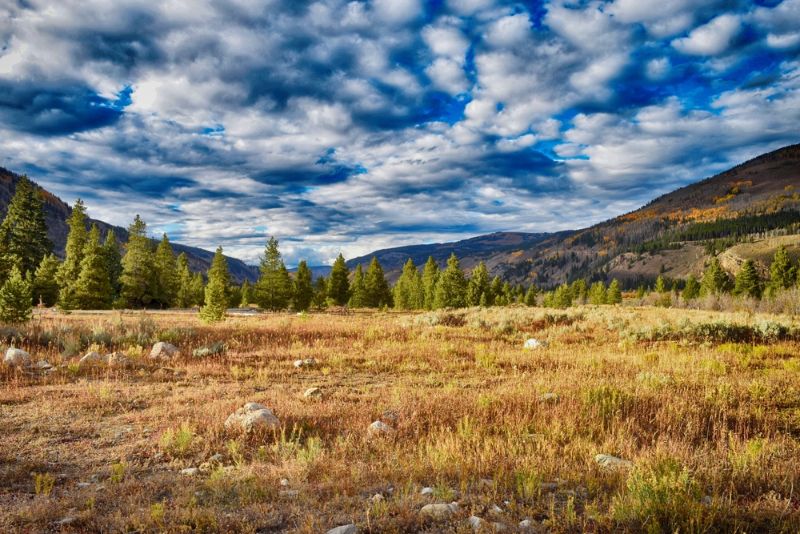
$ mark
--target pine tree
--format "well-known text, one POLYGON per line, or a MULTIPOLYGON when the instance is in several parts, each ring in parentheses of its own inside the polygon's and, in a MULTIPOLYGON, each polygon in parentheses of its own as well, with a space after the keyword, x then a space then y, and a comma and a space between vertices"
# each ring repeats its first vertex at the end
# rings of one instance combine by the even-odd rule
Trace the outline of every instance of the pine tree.
POLYGON ((756 298, 760 298, 762 293, 763 287, 761 279, 753 261, 748 259, 743 264, 739 272, 736 277, 735 282, 734 294, 739 295, 748 296, 756 298))
POLYGON ((32 302, 31 289, 29 284, 22 276, 18 267, 15 264, 11 269, 8 277, 0 289, 0 322, 15 324, 27 322, 31 318, 32 310, 32 302))
POLYGON ((490 291, 488 297, 488 306, 500 305, 504 305, 503 298, 502 290, 503 284, 502 280, 499 276, 495 276, 492 280, 490 287, 490 291))
POLYGON ((422 283, 422 279, 416 266, 410 257, 404 265, 402 272, 393 290, 395 308, 404 310, 421 309, 424 307, 424 291, 422 283))
POLYGON ((553 294, 552 305, 557 308, 567 308, 573 305, 573 297, 572 292, 569 286, 565 283, 556 288, 553 294))
MULTIPOLYGON (((7 259, 4 264, 14 264, 18 266, 23 277, 33 274, 43 259, 52 249, 52 245, 47 236, 47 229, 43 207, 44 203, 41 192, 26 176, 22 176, 17 183, 14 195, 9 203, 6 215, 1 225, 0 235, 4 241, 3 246, 7 259)), ((7 273, 0 273, 0 280, 4 279, 7 273)))
POLYGON ((106 236, 102 249, 102 253, 106 264, 106 268, 109 274, 111 284, 115 297, 119 295, 120 289, 120 278, 122 271, 122 257, 116 235, 113 229, 109 229, 106 236))
POLYGON ((203 304, 205 297, 205 286, 203 276, 200 272, 192 274, 191 287, 191 306, 200 306, 203 304))
POLYGON ((333 265, 327 286, 327 295, 332 301, 334 305, 343 306, 347 304, 350 298, 350 292, 349 273, 343 256, 340 253, 333 265))
POLYGON ((460 267, 459 260, 453 252, 448 260, 446 269, 442 272, 436 285, 436 290, 434 300, 434 308, 459 308, 465 306, 466 288, 467 282, 464 274, 460 267))
POLYGON ((43 258, 33 277, 32 292, 33 304, 41 303, 45 306, 49 307, 55 305, 58 300, 59 288, 57 278, 57 273, 60 266, 60 263, 55 255, 51 253, 43 258))
POLYGON ((182 252, 178 257, 176 271, 177 271, 178 289, 176 296, 176 306, 179 308, 186 308, 191 307, 197 303, 195 299, 193 284, 193 275, 189 268, 188 259, 187 254, 182 252))
POLYGON ((435 303, 436 287, 440 276, 439 267, 431 255, 429 257, 424 267, 422 276, 423 294, 423 300, 424 308, 430 310, 434 308, 435 303))
POLYGON ((667 291, 666 284, 665 280, 662 275, 659 275, 656 280, 654 288, 654 291, 658 293, 664 293, 667 291))
POLYGON ((128 228, 129 236, 125 254, 122 260, 123 270, 120 278, 121 288, 120 294, 123 302, 126 306, 136 308, 145 307, 152 304, 157 296, 157 282, 151 241, 146 237, 146 223, 136 214, 134 221, 128 228))
POLYGON ((239 306, 242 308, 248 308, 253 300, 253 291, 251 286, 249 280, 245 279, 241 287, 241 298, 239 306))
POLYGON ((605 284, 601 281, 597 281, 591 285, 588 294, 588 300, 590 304, 595 305, 603 305, 607 303, 607 290, 605 284))
POLYGON ((314 291, 312 301, 313 306, 317 309, 324 309, 327 304, 327 300, 328 296, 327 291, 328 284, 325 277, 321 276, 316 279, 314 286, 314 291))
POLYGON ((174 253, 166 233, 164 233, 161 241, 157 247, 154 258, 155 275, 157 287, 156 291, 157 301, 162 307, 167 308, 175 306, 179 289, 179 283, 176 260, 174 253))
POLYGON ((293 305, 296 310, 301 311, 305 311, 310 308, 314 294, 314 289, 312 284, 313 276, 305 260, 299 262, 294 279, 294 300, 293 305))
POLYGON ((292 295, 292 281, 282 259, 277 239, 270 237, 260 264, 260 276, 256 286, 256 300, 260 307, 267 310, 277 311, 288 308, 292 295))
POLYGON ((586 281, 583 278, 574 280, 570 286, 570 291, 572 295, 574 302, 578 304, 586 303, 588 290, 586 281))
POLYGON ((611 305, 620 304, 622 303, 622 297, 620 285, 617 279, 613 279, 608 288, 607 293, 607 303, 611 305))
POLYGON ((392 294, 388 283, 385 277, 383 269, 377 258, 373 256, 364 278, 365 303, 366 307, 379 308, 392 305, 392 294))
POLYGON ((796 273, 792 266, 792 262, 785 247, 782 244, 775 253, 772 264, 770 266, 770 279, 769 286, 770 294, 775 294, 778 290, 787 289, 793 286, 796 281, 796 273))
POLYGON ((467 286, 466 295, 466 304, 469 306, 479 306, 482 302, 487 303, 490 301, 489 296, 491 289, 491 284, 487 267, 482 260, 473 270, 467 286))
POLYGON ((687 302, 696 298, 700 295, 700 285, 695 276, 694 275, 690 275, 686 282, 686 283, 681 295, 682 299, 687 302))
POLYGON ((59 305, 66 310, 74 307, 74 287, 80 274, 84 250, 88 235, 86 227, 86 211, 82 200, 78 199, 67 221, 69 229, 65 249, 65 258, 59 269, 57 277, 60 289, 59 298, 59 305))
POLYGON ((204 305, 200 310, 200 317, 203 321, 211 323, 223 320, 228 306, 228 287, 230 282, 230 278, 227 267, 227 262, 222 252, 222 247, 218 247, 213 258, 208 273, 208 283, 205 289, 205 294, 204 305))
POLYGON ((348 304, 349 307, 354 308, 361 308, 366 306, 366 290, 363 272, 361 264, 358 264, 355 270, 352 283, 350 287, 350 298, 348 304))
POLYGON ((537 296, 538 292, 536 286, 532 284, 525 293, 524 297, 524 301, 525 305, 532 307, 537 305, 537 296))
POLYGON ((74 300, 76 307, 80 309, 109 309, 113 301, 113 291, 111 286, 110 277, 100 241, 100 231, 96 225, 92 225, 84 250, 80 274, 75 285, 74 300))
POLYGON ((730 289, 730 279, 728 275, 722 268, 718 258, 714 257, 709 264, 704 273, 701 284, 701 295, 713 295, 729 291, 730 289))

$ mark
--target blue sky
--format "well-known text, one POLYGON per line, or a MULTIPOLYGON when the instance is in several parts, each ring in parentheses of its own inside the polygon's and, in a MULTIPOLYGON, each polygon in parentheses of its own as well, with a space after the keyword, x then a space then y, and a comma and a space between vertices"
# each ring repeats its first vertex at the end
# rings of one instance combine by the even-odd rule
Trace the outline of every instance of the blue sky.
POLYGON ((553 231, 584 226, 635 208, 659 194, 707 176, 763 152, 800 141, 800 0, 767 1, 627 0, 576 2, 507 2, 488 0, 257 1, 253 0, 179 1, 11 0, 0 7, 0 165, 27 174, 69 202, 84 197, 92 216, 125 226, 140 212, 154 234, 167 230, 173 240, 211 249, 221 244, 227 253, 255 263, 269 235, 277 236, 288 262, 328 263, 341 250, 348 258, 390 246, 457 239, 500 230, 553 231))

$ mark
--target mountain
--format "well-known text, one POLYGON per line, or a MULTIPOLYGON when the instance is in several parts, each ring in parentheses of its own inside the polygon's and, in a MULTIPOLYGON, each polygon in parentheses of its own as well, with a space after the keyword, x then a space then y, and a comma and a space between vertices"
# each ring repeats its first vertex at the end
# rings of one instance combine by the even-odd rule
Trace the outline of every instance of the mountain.
MULTIPOLYGON (((72 211, 71 207, 49 191, 38 186, 42 192, 45 201, 44 208, 49 238, 53 244, 56 255, 63 258, 68 230, 66 221, 72 211)), ((190 268, 195 271, 205 272, 210 265, 214 253, 206 250, 177 243, 172 243, 173 250, 178 254, 185 252, 189 260, 190 268)), ((0 166, 0 219, 4 217, 20 176, 0 166)), ((235 258, 226 257, 231 274, 234 279, 241 282, 245 279, 255 280, 258 274, 257 268, 250 266, 235 258)), ((128 233, 125 228, 114 226, 102 221, 90 219, 89 224, 96 223, 100 229, 104 238, 109 229, 113 229, 121 243, 127 241, 128 233)))
POLYGON ((350 261, 348 265, 365 264, 375 255, 394 279, 409 256, 419 266, 431 255, 442 265, 451 251, 458 255, 464 268, 470 269, 480 261, 484 260, 492 273, 512 282, 550 287, 579 278, 607 281, 615 277, 630 287, 642 282, 650 283, 659 275, 677 279, 693 274, 699 277, 709 256, 720 254, 724 264, 733 271, 744 256, 735 252, 725 252, 746 240, 757 244, 752 247, 738 247, 738 251, 757 250, 751 259, 761 260, 761 269, 766 269, 765 258, 769 258, 779 244, 773 237, 789 234, 782 242, 792 250, 800 245, 800 145, 792 145, 757 157, 722 173, 657 198, 641 208, 585 229, 548 234, 496 233, 453 243, 413 246, 381 250, 350 261))

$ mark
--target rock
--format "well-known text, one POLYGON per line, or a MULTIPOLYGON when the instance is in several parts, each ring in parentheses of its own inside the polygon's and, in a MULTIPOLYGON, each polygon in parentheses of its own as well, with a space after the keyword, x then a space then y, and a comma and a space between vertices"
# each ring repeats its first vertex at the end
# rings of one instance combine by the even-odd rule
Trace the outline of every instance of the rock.
POLYGON ((199 474, 200 473, 200 469, 196 467, 188 467, 190 468, 181 469, 180 474, 186 476, 195 476, 199 474))
POLYGON ((420 511, 420 515, 438 521, 448 519, 460 509, 457 503, 454 502, 449 504, 444 504, 440 503, 434 504, 428 504, 422 507, 420 511))
POLYGON ((79 361, 78 364, 80 368, 84 368, 104 366, 108 363, 108 358, 95 351, 91 351, 83 356, 79 361))
POLYGON ((434 492, 433 488, 429 487, 424 487, 419 493, 423 496, 432 496, 434 492))
POLYGON ((375 421, 370 424, 367 430, 368 435, 373 436, 381 435, 385 435, 390 433, 392 429, 389 425, 386 424, 381 421, 375 421))
POLYGON ((45 360, 39 360, 35 365, 36 368, 42 370, 48 370, 53 368, 53 367, 50 363, 45 360))
POLYGON ((168 360, 172 359, 180 355, 178 348, 171 344, 167 342, 157 342, 153 347, 150 354, 150 358, 155 359, 168 360))
POLYGON ((528 530, 532 528, 533 526, 533 522, 529 519, 525 519, 519 522, 519 528, 523 530, 528 530))
POLYGON ((117 368, 122 369, 128 369, 134 367, 133 363, 124 353, 120 352, 114 352, 107 356, 107 362, 109 367, 117 368))
POLYGON ((474 515, 469 517, 467 521, 473 529, 477 531, 484 527, 485 523, 485 521, 479 517, 474 515))
POLYGON ((534 338, 529 338, 524 343, 523 348, 529 350, 533 350, 542 348, 546 348, 549 344, 545 341, 541 341, 534 338))
POLYGON ((29 367, 31 364, 31 358, 29 353, 21 349, 11 347, 6 352, 4 359, 4 364, 10 367, 29 367))
POLYGON ((633 462, 610 455, 606 454, 597 454, 594 459, 597 464, 602 468, 609 470, 627 469, 633 467, 633 462))
POLYGON ((357 534, 358 530, 354 524, 348 524, 346 525, 342 525, 329 530, 326 534, 357 534))
POLYGON ((222 463, 224 458, 222 454, 218 453, 216 453, 209 458, 208 462, 213 463, 222 463))
POLYGON ((381 502, 385 500, 384 496, 380 493, 377 493, 370 498, 370 499, 373 503, 377 503, 381 502))
POLYGON ((92 484, 88 482, 78 482, 76 485, 78 488, 83 489, 87 488, 92 486, 92 484))
POLYGON ((75 517, 67 516, 56 522, 57 525, 62 526, 66 526, 71 524, 75 522, 76 518, 75 517))
POLYGON ((226 345, 221 342, 217 342, 210 345, 201 347, 193 350, 191 355, 196 358, 203 358, 207 357, 221 355, 225 353, 226 345))
POLYGON ((320 388, 316 387, 311 387, 306 390, 303 395, 306 399, 318 400, 322 398, 322 392, 320 388))
POLYGON ((240 430, 249 433, 256 431, 270 430, 280 425, 279 421, 267 407, 259 403, 249 402, 232 414, 227 418, 224 425, 226 429, 233 430, 240 430))
POLYGON ((497 505, 492 505, 492 507, 490 509, 490 513, 494 515, 499 515, 503 513, 503 510, 497 505))
POLYGON ((553 403, 558 401, 559 400, 559 396, 555 393, 551 392, 548 392, 544 393, 539 397, 540 401, 553 403))
POLYGON ((295 368, 310 367, 314 367, 317 363, 314 358, 309 358, 305 359, 294 360, 293 364, 295 368))
POLYGON ((493 522, 492 525, 494 532, 503 532, 507 530, 507 528, 505 524, 498 522, 493 522))
POLYGON ((300 495, 298 490, 282 490, 279 492, 279 496, 285 498, 296 498, 300 495))
POLYGON ((283 487, 288 487, 289 485, 289 480, 285 478, 284 478, 280 480, 279 484, 283 487))

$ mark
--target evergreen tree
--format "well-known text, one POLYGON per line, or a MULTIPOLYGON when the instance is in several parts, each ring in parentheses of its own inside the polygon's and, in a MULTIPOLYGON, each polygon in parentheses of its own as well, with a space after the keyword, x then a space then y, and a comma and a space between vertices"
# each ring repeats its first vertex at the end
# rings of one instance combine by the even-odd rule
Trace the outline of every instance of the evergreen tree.
POLYGON ((179 289, 179 276, 177 270, 177 265, 175 256, 166 233, 164 233, 161 241, 156 249, 154 260, 155 274, 157 286, 157 301, 162 307, 167 308, 175 306, 179 289))
POLYGON ((617 279, 613 279, 608 288, 607 295, 607 303, 613 305, 622 303, 622 297, 620 285, 617 279))
POLYGON ((59 305, 66 310, 75 307, 74 298, 75 285, 80 274, 84 250, 88 235, 86 227, 86 211, 82 200, 78 199, 67 221, 69 229, 65 249, 65 258, 59 269, 57 278, 60 289, 59 298, 59 305))
POLYGON ((566 308, 572 306, 573 302, 573 297, 572 292, 570 288, 567 284, 562 284, 554 291, 553 296, 552 303, 553 307, 560 308, 566 308))
POLYGON ((353 308, 361 308, 366 306, 366 291, 362 265, 358 264, 355 270, 353 280, 350 289, 350 294, 351 294, 348 305, 353 308))
POLYGON ((394 288, 394 304, 396 308, 405 310, 414 309, 422 309, 424 306, 424 291, 422 283, 422 279, 412 259, 410 257, 404 265, 403 270, 394 288))
POLYGON ((700 285, 695 276, 694 275, 690 275, 686 282, 686 283, 681 295, 683 300, 687 302, 696 298, 700 295, 700 285))
POLYGON ((448 260, 446 269, 442 272, 436 285, 436 290, 434 300, 434 308, 459 308, 465 306, 466 288, 467 282, 464 274, 460 267, 459 260, 453 252, 448 260))
POLYGON ((380 308, 384 306, 390 306, 392 303, 392 296, 390 288, 383 271, 382 267, 376 257, 373 256, 364 278, 365 306, 375 308, 380 308))
POLYGON ((658 293, 664 293, 667 291, 666 284, 665 280, 662 275, 659 275, 656 280, 655 287, 654 285, 654 290, 658 293))
POLYGON ((80 309, 109 309, 113 301, 113 292, 107 267, 100 240, 100 231, 96 225, 92 225, 84 250, 81 265, 81 272, 75 285, 74 300, 76 307, 80 309))
MULTIPOLYGON (((43 207, 43 200, 41 192, 26 176, 22 176, 16 186, 14 195, 9 203, 6 215, 0 227, 0 235, 4 242, 2 246, 4 252, 7 256, 2 265, 14 264, 18 266, 23 277, 33 274, 45 256, 51 252, 52 245, 47 236, 47 229, 43 207)), ((2 272, 0 276, 0 280, 4 279, 8 272, 2 272)))
POLYGON ((200 272, 197 272, 192 275, 190 297, 191 295, 191 306, 202 306, 205 298, 205 286, 203 276, 200 272))
POLYGON ((334 305, 343 306, 347 304, 350 298, 350 293, 349 272, 342 254, 339 254, 334 263, 332 269, 327 285, 327 297, 331 299, 334 305))
POLYGON ((313 275, 305 260, 299 262, 294 279, 294 300, 293 305, 296 310, 301 311, 307 311, 310 307, 314 296, 313 279, 313 275))
POLYGON ((260 269, 260 276, 256 286, 256 301, 263 309, 275 311, 287 309, 291 300, 293 288, 291 279, 283 261, 278 246, 278 240, 271 236, 266 246, 265 252, 261 260, 260 269))
POLYGON ((136 214, 134 221, 128 228, 129 236, 125 254, 122 260, 123 271, 120 278, 121 288, 120 294, 123 302, 126 306, 136 308, 145 307, 153 303, 157 296, 157 281, 151 242, 146 235, 146 223, 136 214))
POLYGON ((730 279, 728 275, 722 268, 718 258, 714 257, 709 264, 703 275, 701 285, 701 295, 717 294, 729 291, 730 287, 730 279))
POLYGON ((55 305, 58 299, 59 289, 57 278, 57 273, 60 266, 60 263, 55 255, 51 253, 43 258, 33 277, 32 292, 33 304, 40 303, 48 307, 55 305))
POLYGON ((636 292, 637 298, 639 298, 640 299, 644 297, 646 293, 646 289, 644 285, 639 285, 637 288, 637 294, 636 292))
POLYGON ((581 278, 573 281, 570 287, 570 291, 576 304, 581 304, 586 302, 588 294, 588 290, 586 281, 581 278))
POLYGON ((488 306, 500 305, 504 305, 502 292, 503 284, 502 280, 499 276, 495 276, 492 280, 489 293, 487 296, 488 306))
POLYGON ((479 306, 482 302, 487 303, 490 301, 489 296, 491 289, 491 284, 488 271, 484 262, 482 260, 473 270, 467 286, 466 297, 466 304, 469 306, 479 306))
POLYGON ((763 288, 761 279, 753 261, 749 259, 745 261, 736 277, 735 282, 734 294, 748 296, 760 299, 763 288))
POLYGON ((316 279, 314 286, 314 291, 312 301, 313 306, 317 309, 323 309, 326 307, 328 295, 327 292, 327 287, 328 285, 325 277, 321 276, 316 279))
POLYGON ((230 278, 227 266, 227 262, 222 252, 222 247, 218 247, 213 258, 208 273, 208 283, 205 289, 205 294, 204 305, 200 310, 200 317, 203 321, 211 323, 223 320, 228 306, 228 287, 230 283, 230 278))
POLYGON ((770 279, 769 286, 770 294, 773 294, 782 289, 787 289, 793 286, 796 281, 796 272, 792 265, 789 255, 785 247, 782 244, 775 253, 772 264, 770 266, 770 279))
POLYGON ((242 308, 246 308, 250 306, 250 305, 253 300, 253 291, 251 286, 249 280, 245 279, 241 287, 241 298, 239 306, 242 308))
POLYGON ((8 277, 0 289, 0 321, 13 324, 23 323, 27 321, 31 318, 32 310, 32 302, 31 289, 29 284, 22 276, 18 267, 15 264, 11 269, 8 277))
POLYGON ((607 303, 607 290, 605 284, 601 281, 597 281, 591 285, 588 294, 588 300, 590 304, 595 305, 602 305, 607 303))
POLYGON ((423 294, 423 300, 424 308, 430 310, 434 308, 435 303, 436 287, 440 276, 439 267, 431 255, 429 257, 424 267, 422 276, 423 294))
POLYGON ((502 293, 503 297, 504 305, 510 305, 515 302, 514 295, 511 285, 507 282, 503 283, 502 293))
POLYGON ((186 253, 182 252, 178 257, 176 270, 177 272, 178 288, 175 305, 179 308, 187 308, 197 304, 193 286, 193 275, 190 270, 186 253))
POLYGON ((524 301, 525 305, 532 307, 537 305, 537 294, 538 292, 536 286, 532 284, 525 293, 524 297, 524 301))
POLYGON ((112 288, 115 296, 119 295, 120 289, 120 278, 122 271, 122 257, 116 235, 113 229, 108 230, 102 249, 102 253, 106 263, 106 268, 109 274, 112 288))

